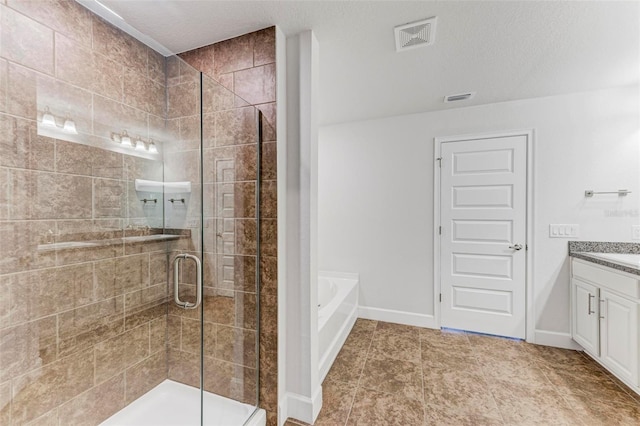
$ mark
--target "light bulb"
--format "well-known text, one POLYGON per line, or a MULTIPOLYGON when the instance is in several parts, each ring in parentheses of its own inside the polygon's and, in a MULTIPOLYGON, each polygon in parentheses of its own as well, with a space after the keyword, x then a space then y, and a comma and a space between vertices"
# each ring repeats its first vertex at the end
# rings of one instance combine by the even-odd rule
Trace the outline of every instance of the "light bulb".
POLYGON ((46 107, 42 117, 42 124, 43 126, 52 127, 57 127, 56 122, 54 117, 51 113, 48 107, 46 107))
POLYGON ((150 153, 154 153, 154 154, 158 153, 157 147, 153 141, 150 141, 148 148, 148 150, 150 153))
POLYGON ((146 147, 144 142, 140 139, 139 138, 136 142, 135 146, 135 150, 142 151, 146 151, 146 147))
POLYGON ((126 147, 133 147, 132 141, 130 137, 128 135, 126 131, 123 131, 123 132, 120 139, 122 145, 126 147))
POLYGON ((66 118, 63 126, 63 130, 69 133, 76 134, 78 134, 75 123, 72 119, 68 118, 66 118))

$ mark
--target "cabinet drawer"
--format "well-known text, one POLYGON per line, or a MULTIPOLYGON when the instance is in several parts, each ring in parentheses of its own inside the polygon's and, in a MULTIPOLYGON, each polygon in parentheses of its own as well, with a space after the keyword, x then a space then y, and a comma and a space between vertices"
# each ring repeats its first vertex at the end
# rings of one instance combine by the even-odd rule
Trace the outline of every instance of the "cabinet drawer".
POLYGON ((590 282, 595 283, 599 286, 612 290, 620 294, 628 296, 636 299, 640 298, 640 280, 617 272, 609 268, 576 259, 572 259, 572 275, 577 278, 590 282))

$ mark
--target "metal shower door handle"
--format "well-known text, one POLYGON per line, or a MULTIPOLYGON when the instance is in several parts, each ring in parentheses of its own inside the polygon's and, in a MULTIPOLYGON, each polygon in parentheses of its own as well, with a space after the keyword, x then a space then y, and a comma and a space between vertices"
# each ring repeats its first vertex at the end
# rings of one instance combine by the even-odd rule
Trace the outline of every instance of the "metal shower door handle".
POLYGON ((180 254, 175 257, 173 262, 174 272, 174 302, 180 307, 184 309, 194 309, 198 307, 202 300, 202 268, 200 259, 196 256, 188 254, 180 254), (194 303, 181 301, 179 297, 179 288, 180 266, 183 259, 192 259, 196 264, 196 302, 194 303))

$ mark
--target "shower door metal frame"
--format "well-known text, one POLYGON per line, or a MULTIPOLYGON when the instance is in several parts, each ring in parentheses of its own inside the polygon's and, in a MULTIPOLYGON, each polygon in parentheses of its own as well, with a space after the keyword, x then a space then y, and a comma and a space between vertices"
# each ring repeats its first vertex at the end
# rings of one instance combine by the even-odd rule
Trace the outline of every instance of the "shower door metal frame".
POLYGON ((254 413, 259 409, 260 381, 260 319, 261 307, 260 298, 261 276, 261 209, 260 202, 261 198, 262 152, 262 142, 263 136, 262 131, 263 119, 262 112, 256 107, 254 107, 256 112, 256 179, 255 206, 256 216, 256 256, 255 279, 256 307, 256 337, 255 341, 256 365, 256 392, 255 396, 256 406, 254 413))

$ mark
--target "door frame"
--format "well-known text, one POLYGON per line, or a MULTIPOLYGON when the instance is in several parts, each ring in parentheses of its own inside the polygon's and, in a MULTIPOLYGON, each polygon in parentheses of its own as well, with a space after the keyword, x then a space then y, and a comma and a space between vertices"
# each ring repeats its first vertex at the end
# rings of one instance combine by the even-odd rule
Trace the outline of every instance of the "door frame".
POLYGON ((534 172, 534 129, 526 129, 524 130, 500 131, 485 133, 477 133, 453 136, 434 137, 434 144, 433 213, 434 220, 433 225, 433 269, 434 291, 433 295, 435 326, 440 329, 442 323, 440 302, 441 284, 441 276, 440 269, 441 253, 439 229, 441 222, 441 187, 440 168, 438 164, 443 143, 505 137, 524 136, 526 140, 527 169, 526 174, 526 217, 525 286, 526 307, 525 320, 525 340, 530 343, 535 343, 535 298, 533 288, 534 278, 533 280, 534 214, 533 180, 534 172))

